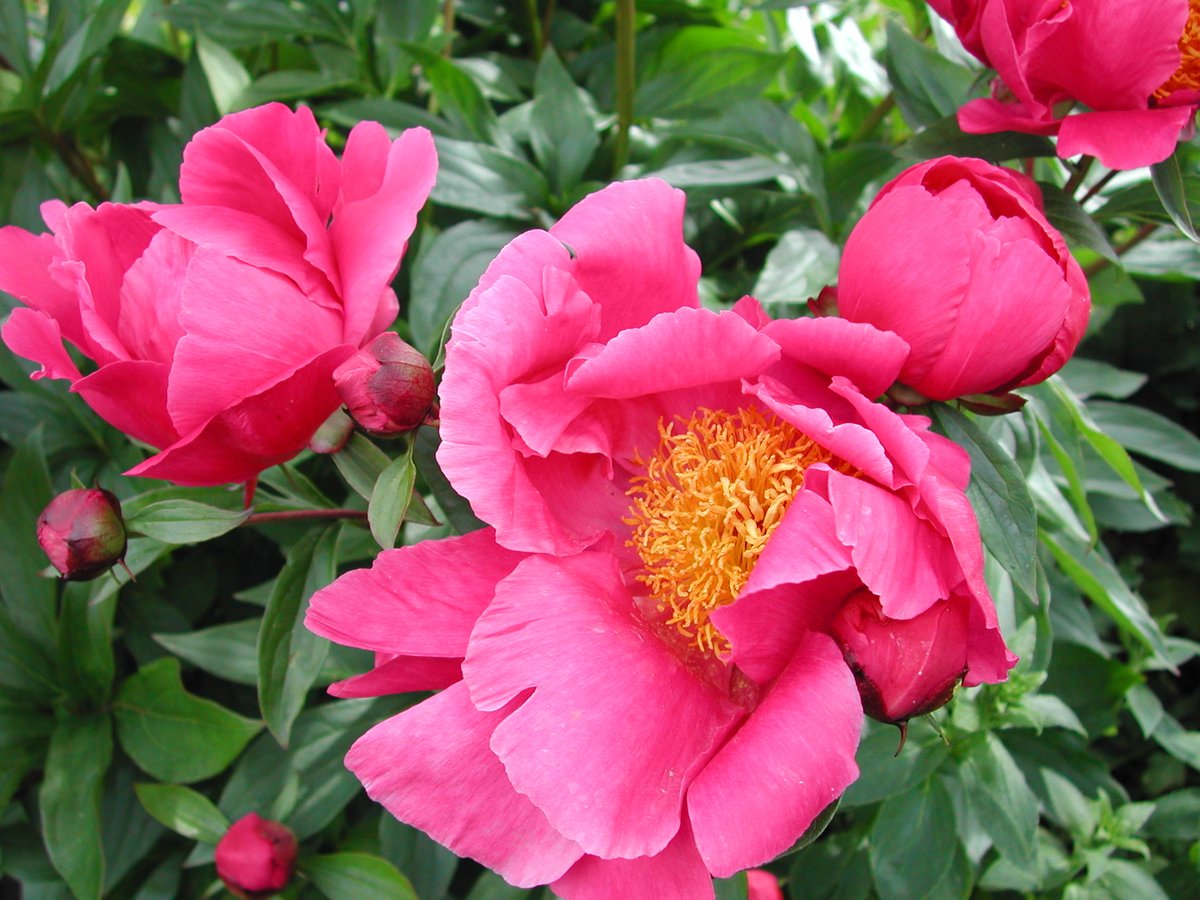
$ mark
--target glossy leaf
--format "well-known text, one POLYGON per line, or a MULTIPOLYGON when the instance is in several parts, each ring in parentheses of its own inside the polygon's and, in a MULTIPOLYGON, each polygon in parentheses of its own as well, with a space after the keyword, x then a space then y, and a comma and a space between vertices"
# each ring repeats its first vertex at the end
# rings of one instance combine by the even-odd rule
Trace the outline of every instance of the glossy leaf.
POLYGON ((416 471, 413 459, 413 445, 410 440, 406 452, 396 459, 379 475, 373 488, 368 508, 368 521, 372 535, 381 548, 385 550, 393 548, 401 525, 410 506, 416 477, 416 471))
POLYGON ((220 840, 230 823, 223 813, 205 796, 183 785, 142 783, 135 786, 136 795, 148 813, 165 826, 187 838, 213 844, 220 840))
POLYGON ((347 852, 311 857, 302 861, 300 868, 324 895, 332 900, 367 900, 373 898, 387 897, 396 900, 418 900, 408 880, 393 866, 382 858, 363 853, 347 852))

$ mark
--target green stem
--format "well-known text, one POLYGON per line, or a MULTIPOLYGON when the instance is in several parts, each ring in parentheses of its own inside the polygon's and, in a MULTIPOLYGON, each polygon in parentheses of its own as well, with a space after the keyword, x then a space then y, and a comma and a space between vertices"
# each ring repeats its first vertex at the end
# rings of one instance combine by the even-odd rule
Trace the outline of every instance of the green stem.
POLYGON ((1079 201, 1081 205, 1086 203, 1099 193, 1119 172, 1115 170, 1108 173, 1094 183, 1079 201))
POLYGON ((616 0, 615 20, 616 66, 616 99, 617 131, 614 149, 613 169, 614 177, 619 177, 620 172, 628 162, 629 152, 629 132, 633 118, 635 78, 635 37, 636 5, 635 0, 616 0))
POLYGON ((871 110, 850 139, 851 144, 863 142, 870 137, 886 117, 896 106, 894 94, 890 93, 871 110))
POLYGON ((244 521, 244 526, 269 522, 303 520, 346 519, 355 519, 364 520, 368 517, 366 510, 340 509, 309 509, 305 510, 285 510, 250 514, 244 521))
POLYGON ((544 42, 540 12, 538 8, 538 0, 526 0, 525 7, 530 42, 534 58, 539 60, 544 48, 544 42))
POLYGON ((1063 187, 1064 192, 1069 196, 1073 196, 1085 178, 1095 161, 1095 158, 1091 156, 1084 156, 1080 161, 1063 187))
POLYGON ((443 49, 443 54, 447 59, 452 55, 453 43, 453 38, 455 26, 455 0, 444 0, 442 11, 442 20, 443 30, 447 38, 446 44, 443 49))

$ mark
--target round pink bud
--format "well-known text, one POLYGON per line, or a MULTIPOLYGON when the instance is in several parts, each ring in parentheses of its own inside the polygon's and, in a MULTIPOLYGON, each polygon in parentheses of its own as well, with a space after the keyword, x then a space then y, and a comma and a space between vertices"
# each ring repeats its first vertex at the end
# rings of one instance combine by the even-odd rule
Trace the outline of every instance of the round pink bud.
POLYGON ((106 489, 71 489, 58 495, 42 511, 37 520, 37 540, 52 564, 65 580, 82 581, 97 577, 121 560, 125 554, 127 539, 118 498, 106 489))
POLYGON ((832 625, 833 635, 855 677, 866 714, 882 722, 897 724, 939 708, 949 701, 967 669, 969 601, 966 597, 954 597, 937 603, 912 619, 894 619, 886 616, 877 597, 865 590, 854 594, 840 609, 832 625))
POLYGON ((217 873, 228 889, 236 896, 242 898, 255 898, 266 897, 283 889, 291 878, 297 853, 297 840, 285 825, 263 818, 252 812, 240 819, 227 830, 216 846, 215 859, 217 873))
POLYGON ((746 871, 747 885, 747 900, 784 900, 783 892, 775 875, 765 869, 750 869, 746 871))
POLYGON ((393 332, 384 332, 335 370, 333 376, 336 389, 351 416, 363 430, 373 435, 383 437, 401 434, 417 428, 425 421, 433 404, 435 392, 433 371, 429 361, 418 351, 393 332))

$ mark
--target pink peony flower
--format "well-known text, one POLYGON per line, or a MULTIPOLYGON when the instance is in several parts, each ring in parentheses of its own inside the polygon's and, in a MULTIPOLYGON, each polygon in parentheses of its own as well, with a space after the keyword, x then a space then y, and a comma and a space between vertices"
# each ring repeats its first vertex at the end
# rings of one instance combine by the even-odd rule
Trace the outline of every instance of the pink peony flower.
POLYGON ((895 333, 907 343, 910 351, 900 370, 900 381, 929 399, 944 400, 971 394, 1001 394, 1013 388, 1041 382, 1066 364, 1083 335, 1091 308, 1087 280, 1059 233, 1046 221, 1037 184, 1019 173, 978 160, 944 157, 909 168, 883 188, 846 242, 836 291, 838 316, 895 333))
POLYGON ((215 862, 218 875, 230 891, 237 897, 246 898, 268 897, 283 889, 291 879, 298 850, 296 838, 290 829, 280 823, 262 818, 252 811, 229 827, 215 847, 215 862))
POLYGON ((352 571, 313 597, 306 624, 331 640, 376 651, 376 668, 333 687, 340 697, 444 689, 361 736, 346 759, 369 793, 399 818, 523 887, 546 883, 565 898, 649 897, 686 900, 713 896, 711 881, 760 864, 787 850, 854 778, 862 709, 856 682, 830 629, 841 604, 866 587, 891 617, 908 620, 961 595, 970 602, 966 683, 1002 680, 1011 665, 982 576, 982 547, 964 490, 969 466, 962 450, 928 431, 928 419, 901 416, 869 400, 893 382, 907 349, 895 335, 839 319, 771 321, 751 298, 722 313, 698 307, 698 260, 681 240, 684 195, 654 180, 615 184, 583 200, 550 230, 524 233, 500 252, 456 317, 442 385, 442 470, 490 527, 470 534, 384 552, 370 569, 352 571))
POLYGON ((181 206, 45 203, 42 213, 52 233, 35 235, 14 227, 0 229, 0 287, 24 301, 2 329, 11 350, 42 365, 35 377, 65 378, 96 412, 120 430, 162 451, 129 472, 192 485, 245 481, 297 453, 340 402, 330 377, 337 366, 392 322, 398 307, 390 284, 437 170, 429 132, 414 128, 392 143, 378 123, 360 123, 351 132, 341 162, 330 151, 310 111, 272 104, 228 116, 195 136, 185 150, 181 178, 181 206), (64 338, 97 366, 83 375, 64 348, 64 338))
POLYGON ((1184 129, 1190 128, 1200 97, 1200 3, 1195 0, 1162 0, 1152 3, 1106 0, 1067 2, 1041 0, 930 0, 931 8, 953 25, 967 50, 998 72, 992 98, 971 100, 959 110, 958 119, 964 132, 987 133, 1007 130, 1058 136, 1058 156, 1065 158, 1086 152, 1112 169, 1129 169, 1158 162, 1171 155, 1184 129))

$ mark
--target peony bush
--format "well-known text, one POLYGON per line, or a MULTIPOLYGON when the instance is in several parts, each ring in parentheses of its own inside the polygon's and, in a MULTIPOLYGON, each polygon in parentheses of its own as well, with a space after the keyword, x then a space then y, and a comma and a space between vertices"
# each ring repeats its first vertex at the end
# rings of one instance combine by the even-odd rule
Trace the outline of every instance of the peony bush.
POLYGON ((1192 603, 1196 440, 1193 4, 1016 3, 594 3, 80 3, 8 6, 0 33, 0 336, 0 530, 0 879, 20 896, 665 900, 983 896, 1160 898, 1190 896, 1196 880, 1196 613, 1192 603))

